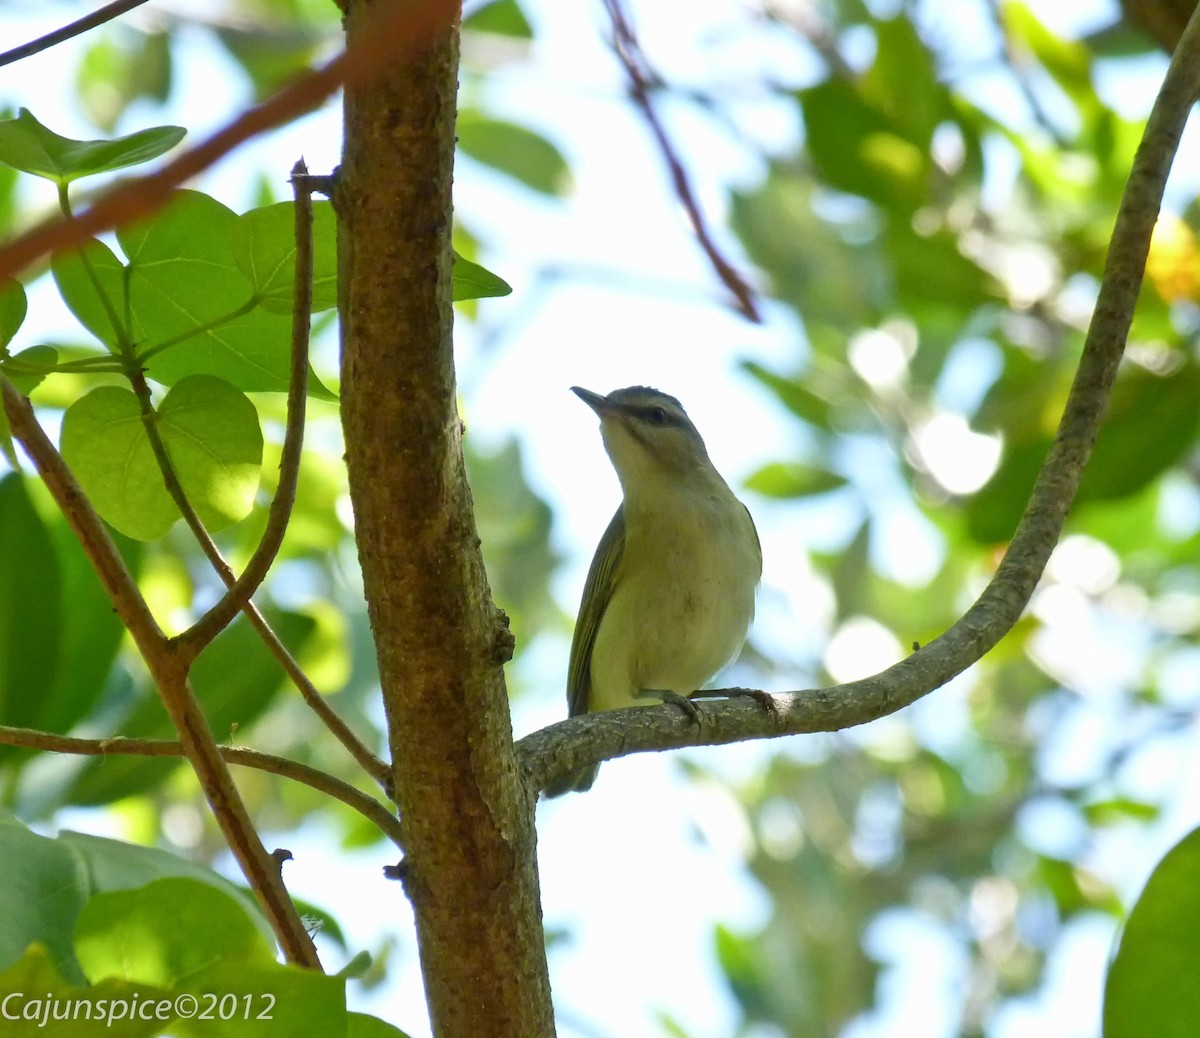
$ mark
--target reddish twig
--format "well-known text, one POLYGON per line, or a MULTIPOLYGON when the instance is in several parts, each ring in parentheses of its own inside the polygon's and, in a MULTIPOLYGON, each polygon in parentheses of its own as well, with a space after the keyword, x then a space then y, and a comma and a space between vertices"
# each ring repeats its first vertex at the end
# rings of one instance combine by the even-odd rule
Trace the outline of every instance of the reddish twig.
POLYGON ((655 109, 650 94, 650 84, 658 79, 652 72, 622 5, 622 0, 603 0, 611 22, 613 35, 610 43, 628 78, 631 97, 648 125, 668 168, 674 190, 687 215, 700 246, 720 279, 735 298, 737 310, 753 322, 761 321, 753 291, 744 278, 723 255, 713 239, 685 168, 655 109))
POLYGON ((457 15, 458 4, 451 0, 426 0, 419 4, 382 5, 376 29, 359 34, 355 44, 324 65, 304 75, 262 103, 251 108, 198 145, 182 153, 156 173, 121 183, 99 196, 89 208, 70 219, 57 219, 37 226, 0 248, 0 279, 14 277, 38 259, 54 251, 78 247, 89 238, 150 213, 165 204, 173 190, 212 165, 241 144, 310 110, 346 83, 367 81, 389 64, 406 57, 424 45, 437 29, 450 24, 457 15))
POLYGON ((0 54, 0 67, 6 66, 34 55, 101 25, 147 2, 147 0, 112 0, 114 1, 70 23, 40 37, 0 54))

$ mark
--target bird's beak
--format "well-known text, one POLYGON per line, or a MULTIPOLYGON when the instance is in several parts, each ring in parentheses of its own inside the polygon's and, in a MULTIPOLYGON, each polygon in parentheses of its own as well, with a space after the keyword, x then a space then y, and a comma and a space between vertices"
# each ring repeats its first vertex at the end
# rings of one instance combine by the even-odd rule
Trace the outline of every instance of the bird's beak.
POLYGON ((620 408, 604 396, 583 388, 577 386, 571 387, 571 391, 587 404, 601 419, 618 413, 620 408))

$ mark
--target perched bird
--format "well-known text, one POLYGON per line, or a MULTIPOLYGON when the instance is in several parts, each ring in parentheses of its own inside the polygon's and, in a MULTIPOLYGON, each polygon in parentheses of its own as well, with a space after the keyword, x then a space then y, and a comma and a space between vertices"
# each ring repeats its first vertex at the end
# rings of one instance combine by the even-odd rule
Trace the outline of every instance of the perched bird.
MULTIPOLYGON (((738 655, 753 616, 755 592, 762 572, 761 549, 753 520, 710 461, 703 440, 676 398, 649 387, 628 387, 603 396, 578 387, 572 389, 600 418, 602 440, 622 486, 623 500, 600 541, 587 576, 570 653, 567 689, 569 716, 670 700, 691 707, 686 699, 738 655)), ((598 770, 594 766, 571 774, 545 791, 550 796, 590 789, 598 770)))

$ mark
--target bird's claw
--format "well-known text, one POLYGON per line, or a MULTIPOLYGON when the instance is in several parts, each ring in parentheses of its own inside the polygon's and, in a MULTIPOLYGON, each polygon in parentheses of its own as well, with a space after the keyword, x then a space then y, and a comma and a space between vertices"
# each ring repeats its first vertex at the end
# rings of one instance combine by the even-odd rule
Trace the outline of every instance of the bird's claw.
POLYGON ((638 699, 655 699, 664 704, 668 704, 679 707, 698 728, 702 725, 701 719, 702 711, 699 705, 695 703, 689 698, 668 690, 657 690, 645 689, 637 692, 634 697, 638 699))

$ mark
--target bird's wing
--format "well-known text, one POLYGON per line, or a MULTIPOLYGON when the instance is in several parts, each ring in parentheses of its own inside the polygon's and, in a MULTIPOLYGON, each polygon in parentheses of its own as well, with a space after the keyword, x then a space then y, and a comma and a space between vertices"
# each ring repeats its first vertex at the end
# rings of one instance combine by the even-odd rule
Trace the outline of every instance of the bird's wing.
POLYGON ((579 613, 574 632, 569 660, 567 693, 569 717, 587 712, 592 654, 600 622, 614 589, 617 568, 623 554, 625 543, 625 530, 622 508, 619 507, 601 539, 593 559, 586 579, 579 613))

